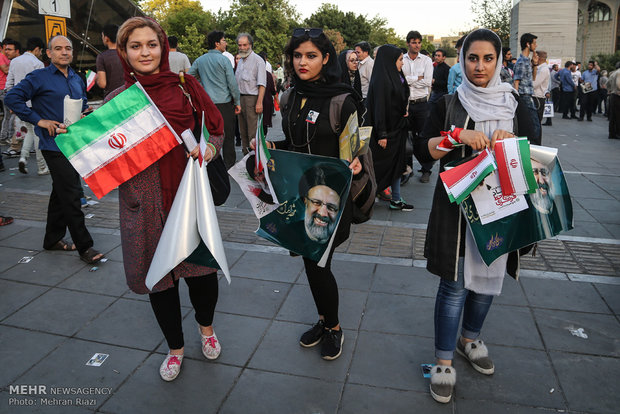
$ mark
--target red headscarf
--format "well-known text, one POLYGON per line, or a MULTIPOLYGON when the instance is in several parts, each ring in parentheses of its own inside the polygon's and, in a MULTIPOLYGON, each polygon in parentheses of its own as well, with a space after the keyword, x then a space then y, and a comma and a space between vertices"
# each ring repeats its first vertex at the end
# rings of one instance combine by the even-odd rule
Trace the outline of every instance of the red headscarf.
MULTIPOLYGON (((159 73, 145 76, 139 74, 125 61, 118 48, 117 50, 124 69, 125 86, 128 87, 132 85, 138 80, 145 90, 178 135, 187 129, 195 129, 194 111, 183 91, 179 86, 180 82, 179 75, 170 71, 169 58, 169 46, 167 38, 164 32, 159 73)), ((186 153, 184 147, 179 145, 166 154, 159 160, 160 176, 163 204, 165 211, 169 212, 186 165, 186 153)), ((184 90, 192 96, 192 101, 197 113, 197 119, 201 120, 201 112, 204 113, 206 127, 211 135, 222 135, 224 124, 220 113, 200 83, 193 77, 185 74, 184 90)))

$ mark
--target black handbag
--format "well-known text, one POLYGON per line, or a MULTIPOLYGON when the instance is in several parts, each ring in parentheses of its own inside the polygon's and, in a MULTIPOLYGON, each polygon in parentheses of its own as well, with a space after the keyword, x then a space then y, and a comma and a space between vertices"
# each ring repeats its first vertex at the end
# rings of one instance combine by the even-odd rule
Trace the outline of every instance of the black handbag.
POLYGON ((412 133, 408 131, 407 134, 405 141, 405 154, 407 158, 408 158, 412 157, 414 152, 413 141, 413 137, 412 133))

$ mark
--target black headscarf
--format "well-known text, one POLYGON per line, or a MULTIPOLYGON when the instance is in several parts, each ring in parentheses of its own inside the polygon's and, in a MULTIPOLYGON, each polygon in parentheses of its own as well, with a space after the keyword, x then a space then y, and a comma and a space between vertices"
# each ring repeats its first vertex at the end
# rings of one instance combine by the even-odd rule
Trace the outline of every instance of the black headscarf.
MULTIPOLYGON (((355 53, 351 50, 346 50, 341 52, 338 58, 341 70, 341 83, 351 84, 350 73, 348 66, 347 58, 349 55, 349 53, 355 53)), ((361 84, 361 78, 358 70, 356 70, 354 74, 354 81, 352 85, 353 89, 362 97, 361 84)))
POLYGON ((381 123, 377 118, 382 114, 386 117, 385 108, 390 108, 390 102, 394 103, 395 100, 406 102, 408 98, 408 89, 403 81, 405 78, 403 74, 396 69, 396 61, 402 53, 400 49, 392 45, 383 45, 378 49, 369 85, 367 100, 368 111, 367 112, 367 118, 370 125, 377 125, 381 123), (375 106, 380 106, 380 108, 375 108, 375 106))

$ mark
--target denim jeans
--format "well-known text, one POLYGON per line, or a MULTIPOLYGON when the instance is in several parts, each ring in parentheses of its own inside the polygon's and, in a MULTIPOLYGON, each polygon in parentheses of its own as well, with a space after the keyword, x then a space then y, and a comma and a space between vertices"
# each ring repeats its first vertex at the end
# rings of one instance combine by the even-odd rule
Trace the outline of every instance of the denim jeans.
POLYGON ((463 314, 461 335, 465 338, 474 340, 478 337, 493 299, 493 295, 482 295, 464 288, 463 259, 459 258, 458 281, 441 279, 436 298, 434 317, 435 329, 435 356, 439 359, 452 360, 455 349, 460 319, 463 314))

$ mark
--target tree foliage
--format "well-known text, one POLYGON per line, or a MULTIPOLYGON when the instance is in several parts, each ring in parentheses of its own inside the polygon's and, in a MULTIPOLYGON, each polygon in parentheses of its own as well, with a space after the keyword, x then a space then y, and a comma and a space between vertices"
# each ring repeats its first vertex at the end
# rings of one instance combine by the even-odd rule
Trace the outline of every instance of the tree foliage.
POLYGON ((325 35, 329 38, 338 54, 344 50, 349 48, 347 44, 346 44, 342 35, 339 31, 331 29, 324 30, 325 35))
POLYGON ((506 47, 509 45, 510 31, 510 24, 512 0, 472 0, 471 10, 476 16, 473 21, 481 27, 487 28, 492 30, 499 36, 502 41, 502 45, 506 47))
POLYGON ((591 57, 590 61, 591 60, 598 62, 601 70, 606 70, 610 73, 615 70, 616 63, 620 61, 620 51, 618 51, 614 54, 599 54, 591 57))
POLYGON ((186 28, 186 33, 180 36, 178 43, 178 48, 184 53, 185 53, 192 62, 197 58, 206 52, 206 48, 204 46, 206 38, 205 34, 199 32, 195 24, 192 24, 186 28))
POLYGON ((371 30, 368 41, 375 46, 379 46, 385 44, 392 44, 398 47, 406 48, 406 43, 405 39, 397 35, 394 29, 387 26, 387 21, 384 17, 376 16, 370 20, 371 30))

